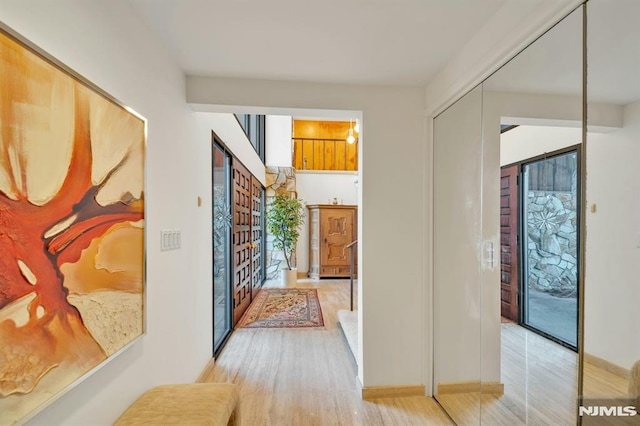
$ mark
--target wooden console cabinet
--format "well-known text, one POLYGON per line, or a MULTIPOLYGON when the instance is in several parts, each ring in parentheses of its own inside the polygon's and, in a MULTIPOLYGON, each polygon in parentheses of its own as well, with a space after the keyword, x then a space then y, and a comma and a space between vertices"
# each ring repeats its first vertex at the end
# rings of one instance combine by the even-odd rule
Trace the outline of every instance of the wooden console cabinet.
MULTIPOLYGON (((308 205, 309 215, 309 277, 315 279, 326 277, 350 277, 350 249, 345 247, 357 239, 357 206, 349 205, 308 205)), ((354 259, 354 271, 357 271, 357 259, 354 259)), ((354 249, 354 256, 356 256, 357 249, 354 249)))

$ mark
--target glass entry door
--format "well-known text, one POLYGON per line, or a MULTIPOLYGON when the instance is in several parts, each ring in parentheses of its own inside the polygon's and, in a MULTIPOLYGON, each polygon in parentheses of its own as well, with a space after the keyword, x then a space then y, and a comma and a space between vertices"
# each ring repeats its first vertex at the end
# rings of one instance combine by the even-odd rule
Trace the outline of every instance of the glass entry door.
POLYGON ((231 206, 230 177, 231 169, 231 156, 220 146, 214 142, 213 147, 213 232, 214 236, 213 241, 213 331, 214 356, 218 353, 231 331, 231 325, 232 305, 230 280, 231 276, 230 264, 232 215, 231 206))
POLYGON ((523 292, 522 317, 525 325, 567 346, 577 349, 578 309, 578 286, 579 208, 580 204, 578 182, 578 151, 574 150, 528 163, 522 165, 522 212, 521 221, 523 240, 521 247, 522 255, 523 292))

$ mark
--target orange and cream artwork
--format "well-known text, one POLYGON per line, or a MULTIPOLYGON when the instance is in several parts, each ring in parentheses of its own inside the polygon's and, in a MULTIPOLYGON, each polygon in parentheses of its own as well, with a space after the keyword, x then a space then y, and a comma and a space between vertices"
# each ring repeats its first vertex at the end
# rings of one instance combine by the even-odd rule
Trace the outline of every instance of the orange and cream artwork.
POLYGON ((146 123, 143 118, 121 106, 101 91, 5 30, 0 32, 0 424, 12 424, 24 420, 84 378, 144 333, 144 184, 146 123))

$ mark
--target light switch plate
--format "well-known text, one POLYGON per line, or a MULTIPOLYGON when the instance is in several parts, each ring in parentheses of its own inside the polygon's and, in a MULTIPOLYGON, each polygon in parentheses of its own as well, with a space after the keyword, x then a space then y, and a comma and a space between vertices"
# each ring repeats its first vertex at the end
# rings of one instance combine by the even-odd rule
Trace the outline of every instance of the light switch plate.
POLYGON ((181 247, 181 230, 162 230, 161 233, 161 248, 160 246, 161 251, 175 250, 181 247))
POLYGON ((495 245, 493 241, 488 240, 483 242, 483 259, 484 267, 491 269, 495 269, 495 245))

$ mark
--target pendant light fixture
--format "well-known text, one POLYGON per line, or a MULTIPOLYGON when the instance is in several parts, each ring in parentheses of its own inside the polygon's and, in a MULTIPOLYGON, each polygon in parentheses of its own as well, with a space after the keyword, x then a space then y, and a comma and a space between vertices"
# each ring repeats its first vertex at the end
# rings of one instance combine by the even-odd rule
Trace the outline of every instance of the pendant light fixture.
POLYGON ((359 119, 356 119, 355 125, 353 129, 356 133, 359 133, 360 132, 359 123, 359 119))
POLYGON ((350 125, 349 129, 348 136, 346 139, 346 140, 348 144, 352 144, 355 142, 355 138, 353 134, 352 121, 350 118, 350 125))

